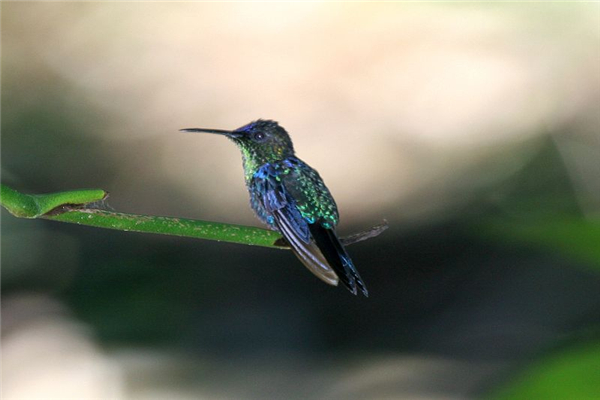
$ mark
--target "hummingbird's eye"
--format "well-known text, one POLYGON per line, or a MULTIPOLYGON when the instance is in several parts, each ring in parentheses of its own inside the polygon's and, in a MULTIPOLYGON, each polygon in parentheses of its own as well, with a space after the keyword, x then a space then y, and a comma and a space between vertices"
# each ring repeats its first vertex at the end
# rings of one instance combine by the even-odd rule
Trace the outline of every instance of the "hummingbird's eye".
POLYGON ((264 132, 256 132, 254 135, 254 139, 257 141, 262 141, 266 136, 264 132))

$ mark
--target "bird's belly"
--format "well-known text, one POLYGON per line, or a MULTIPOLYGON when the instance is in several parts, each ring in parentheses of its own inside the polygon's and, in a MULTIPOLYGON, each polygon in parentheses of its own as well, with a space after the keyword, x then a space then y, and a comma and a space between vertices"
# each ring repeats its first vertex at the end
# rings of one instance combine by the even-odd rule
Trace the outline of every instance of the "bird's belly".
POLYGON ((265 224, 269 226, 270 229, 274 230, 278 230, 275 224, 273 216, 268 212, 267 212, 262 203, 262 200, 259 195, 255 194, 251 189, 250 192, 250 205, 258 219, 265 224))

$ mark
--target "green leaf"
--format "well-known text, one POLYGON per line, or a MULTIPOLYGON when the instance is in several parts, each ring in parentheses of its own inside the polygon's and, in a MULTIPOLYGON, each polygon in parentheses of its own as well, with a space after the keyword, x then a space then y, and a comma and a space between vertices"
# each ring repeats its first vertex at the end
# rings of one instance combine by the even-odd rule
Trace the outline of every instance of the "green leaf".
POLYGON ((84 190, 79 190, 49 194, 35 195, 29 195, 20 193, 10 188, 3 184, 0 184, 0 201, 2 206, 15 216, 22 218, 37 218, 52 211, 58 207, 68 205, 74 206, 81 205, 103 200, 107 197, 107 192, 98 189, 84 190))

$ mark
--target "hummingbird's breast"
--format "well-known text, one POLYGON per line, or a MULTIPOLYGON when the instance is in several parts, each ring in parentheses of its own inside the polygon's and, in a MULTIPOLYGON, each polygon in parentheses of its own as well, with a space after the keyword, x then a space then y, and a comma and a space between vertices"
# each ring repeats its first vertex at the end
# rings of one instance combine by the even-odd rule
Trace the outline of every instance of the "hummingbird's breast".
MULTIPOLYGON (((270 199, 273 186, 277 186, 284 192, 283 180, 286 175, 289 175, 293 167, 293 161, 286 159, 278 162, 268 162, 256 167, 253 173, 247 173, 249 172, 245 167, 246 173, 246 185, 248 189, 250 197, 250 204, 256 215, 262 222, 268 225, 272 229, 277 230, 272 213, 267 210, 273 209, 273 205, 267 207, 266 202, 273 203, 274 199, 270 199)), ((286 200, 281 198, 280 205, 285 206, 286 200)))

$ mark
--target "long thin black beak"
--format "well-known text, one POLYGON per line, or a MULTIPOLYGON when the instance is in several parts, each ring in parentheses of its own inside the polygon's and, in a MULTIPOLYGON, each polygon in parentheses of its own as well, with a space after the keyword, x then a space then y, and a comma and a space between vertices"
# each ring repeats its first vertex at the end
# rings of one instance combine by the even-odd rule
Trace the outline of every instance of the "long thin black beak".
POLYGON ((215 129, 193 128, 187 128, 183 129, 180 129, 180 131, 185 132, 193 132, 208 133, 224 135, 233 138, 241 137, 243 135, 239 132, 226 130, 215 129))

